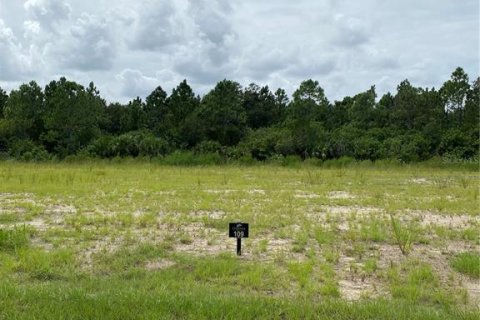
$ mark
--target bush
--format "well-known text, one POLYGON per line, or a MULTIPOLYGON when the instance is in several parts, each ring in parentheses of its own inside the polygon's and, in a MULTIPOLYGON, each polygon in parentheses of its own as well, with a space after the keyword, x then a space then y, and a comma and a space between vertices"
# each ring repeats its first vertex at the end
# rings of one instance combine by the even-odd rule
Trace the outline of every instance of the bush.
POLYGON ((9 155, 14 158, 18 160, 25 161, 45 161, 50 159, 50 156, 43 146, 35 144, 32 140, 17 140, 11 144, 9 151, 9 155))
POLYGON ((359 138, 354 141, 354 157, 359 160, 370 160, 374 161, 380 157, 380 153, 381 145, 377 139, 365 136, 359 138))
POLYGON ((218 141, 206 140, 200 143, 195 147, 194 152, 198 154, 218 153, 221 154, 223 153, 223 149, 224 149, 221 144, 218 141))
POLYGON ((91 155, 96 156, 102 158, 112 158, 116 156, 115 138, 111 136, 102 136, 89 145, 86 149, 91 155))
POLYGON ((415 135, 404 136, 402 145, 400 150, 399 159, 405 162, 416 162, 425 160, 429 158, 430 156, 428 152, 429 148, 428 142, 422 135, 418 134, 413 134, 415 135))
POLYGON ((439 155, 447 155, 454 158, 465 159, 473 157, 478 151, 474 146, 474 142, 478 140, 478 136, 473 139, 473 141, 470 141, 471 139, 468 134, 461 131, 460 129, 455 128, 447 131, 443 134, 439 149, 439 155))
POLYGON ((153 157, 162 156, 168 153, 169 149, 169 145, 167 141, 161 138, 155 137, 151 132, 145 131, 132 131, 116 137, 106 136, 101 137, 88 146, 87 151, 91 154, 102 158, 125 157, 136 157, 140 156, 149 157, 153 157))
POLYGON ((249 154, 254 159, 262 161, 266 160, 277 154, 286 155, 290 155, 295 153, 295 145, 292 136, 288 130, 273 127, 271 128, 262 128, 255 131, 251 131, 245 140, 241 143, 240 147, 245 154, 249 154))

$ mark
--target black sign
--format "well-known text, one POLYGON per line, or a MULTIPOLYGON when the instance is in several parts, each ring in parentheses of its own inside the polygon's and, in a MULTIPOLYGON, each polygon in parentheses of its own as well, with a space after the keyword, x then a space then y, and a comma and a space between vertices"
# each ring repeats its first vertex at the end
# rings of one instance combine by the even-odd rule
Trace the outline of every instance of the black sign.
POLYGON ((248 238, 249 236, 249 227, 248 223, 229 223, 229 237, 238 238, 236 239, 244 238, 248 238))

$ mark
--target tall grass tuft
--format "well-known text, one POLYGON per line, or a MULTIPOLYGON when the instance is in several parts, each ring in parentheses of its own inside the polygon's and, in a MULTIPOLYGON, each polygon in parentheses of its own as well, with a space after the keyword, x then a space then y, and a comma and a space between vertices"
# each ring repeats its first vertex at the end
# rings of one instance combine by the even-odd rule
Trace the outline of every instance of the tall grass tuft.
POLYGON ((459 254, 452 260, 451 264, 453 268, 459 272, 467 275, 473 278, 480 279, 480 255, 477 253, 468 252, 464 252, 459 254))
POLYGON ((0 251, 15 251, 20 248, 28 246, 29 242, 29 231, 25 225, 22 227, 15 227, 12 229, 0 229, 0 251))
POLYGON ((412 232, 404 226, 402 226, 401 222, 395 219, 392 213, 390 213, 390 219, 394 237, 397 244, 403 255, 408 255, 410 252, 412 248, 412 232))

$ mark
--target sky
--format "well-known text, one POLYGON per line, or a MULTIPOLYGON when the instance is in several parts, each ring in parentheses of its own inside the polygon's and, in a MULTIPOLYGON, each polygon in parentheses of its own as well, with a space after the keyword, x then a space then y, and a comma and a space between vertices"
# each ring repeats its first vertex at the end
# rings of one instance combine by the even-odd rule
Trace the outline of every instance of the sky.
POLYGON ((213 88, 218 81, 225 79, 237 81, 244 87, 252 83, 267 85, 273 90, 284 88, 289 95, 306 79, 317 80, 331 102, 364 91, 375 85, 379 95, 395 91, 401 80, 408 79, 414 86, 439 88, 457 66, 464 68, 472 80, 479 76, 479 28, 480 12, 478 0, 278 0, 274 1, 260 0, 149 0, 145 1, 119 0, 0 0, 0 87, 8 91, 34 79, 42 86, 63 76, 86 86, 92 80, 108 102, 125 102, 138 96, 144 98, 159 85, 169 93, 185 78, 197 94, 203 95, 213 88))

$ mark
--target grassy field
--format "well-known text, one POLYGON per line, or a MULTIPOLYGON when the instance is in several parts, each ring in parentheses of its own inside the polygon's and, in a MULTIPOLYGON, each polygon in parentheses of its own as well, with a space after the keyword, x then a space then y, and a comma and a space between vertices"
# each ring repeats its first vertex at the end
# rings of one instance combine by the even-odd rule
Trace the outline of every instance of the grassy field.
POLYGON ((146 163, 27 164, 4 162, 0 164, 0 319, 243 319, 266 318, 280 319, 315 318, 342 319, 478 319, 480 298, 479 183, 480 174, 476 171, 409 166, 388 168, 355 166, 335 169, 302 166, 291 168, 276 166, 255 166, 169 167, 146 163), (250 238, 243 240, 243 256, 235 256, 235 239, 228 238, 228 223, 239 220, 250 223, 250 238))

